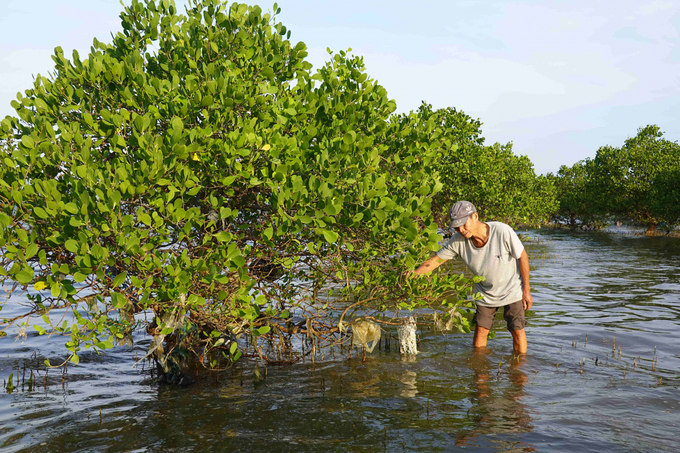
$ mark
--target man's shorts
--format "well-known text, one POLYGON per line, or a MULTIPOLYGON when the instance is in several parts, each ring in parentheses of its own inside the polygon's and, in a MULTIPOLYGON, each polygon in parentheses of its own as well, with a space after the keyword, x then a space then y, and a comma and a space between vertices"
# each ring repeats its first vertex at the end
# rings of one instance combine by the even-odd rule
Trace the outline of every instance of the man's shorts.
MULTIPOLYGON (((510 304, 505 306, 504 307, 504 318, 507 324, 507 328, 509 331, 525 329, 526 324, 525 315, 522 300, 510 304)), ((484 307, 478 305, 472 322, 479 326, 491 330, 491 329, 495 315, 499 307, 484 307)))

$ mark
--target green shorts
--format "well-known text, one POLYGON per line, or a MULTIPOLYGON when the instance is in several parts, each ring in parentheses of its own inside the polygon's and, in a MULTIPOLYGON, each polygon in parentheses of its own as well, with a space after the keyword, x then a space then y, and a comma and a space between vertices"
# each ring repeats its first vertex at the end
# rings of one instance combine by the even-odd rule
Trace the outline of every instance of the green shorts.
MULTIPOLYGON (((522 300, 504 306, 504 317, 509 331, 525 329, 526 324, 525 315, 522 300)), ((478 326, 491 330, 494 318, 497 311, 500 307, 484 307, 478 305, 473 321, 478 326)))

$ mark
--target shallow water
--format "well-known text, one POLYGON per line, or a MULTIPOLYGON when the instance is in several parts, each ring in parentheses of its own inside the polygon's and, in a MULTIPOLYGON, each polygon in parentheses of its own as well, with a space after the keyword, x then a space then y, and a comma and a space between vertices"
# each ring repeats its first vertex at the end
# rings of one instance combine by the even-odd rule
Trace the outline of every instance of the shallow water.
MULTIPOLYGON (((485 353, 473 352, 470 335, 420 332, 420 354, 414 358, 377 350, 363 358, 338 351, 320 361, 266 369, 266 379, 255 381, 252 369, 239 367, 190 388, 160 387, 150 382, 148 370, 131 368, 135 355, 142 356, 149 343, 142 335, 134 347, 120 347, 103 356, 81 357, 80 366, 70 366, 64 383, 54 370, 49 373, 46 387, 42 373, 34 390, 19 386, 12 394, 0 393, 0 450, 5 451, 208 451, 450 451, 469 449, 488 451, 679 451, 677 430, 680 425, 680 338, 680 239, 540 230, 529 232, 525 243, 531 259, 534 309, 528 313, 529 355, 519 362, 513 360, 511 340, 497 315, 498 334, 485 353)), ((23 344, 11 336, 0 339, 0 380, 25 363, 28 371, 37 360, 24 360, 34 353, 55 357, 64 342, 54 336, 47 345, 31 332, 23 344)), ((9 306, 1 315, 12 314, 9 306)))

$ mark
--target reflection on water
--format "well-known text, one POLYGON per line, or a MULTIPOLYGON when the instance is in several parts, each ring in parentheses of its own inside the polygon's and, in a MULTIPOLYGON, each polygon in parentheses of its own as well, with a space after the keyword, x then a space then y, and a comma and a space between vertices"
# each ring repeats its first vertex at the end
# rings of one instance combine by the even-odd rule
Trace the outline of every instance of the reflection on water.
MULTIPOLYGON (((474 428, 468 432, 461 432, 456 441, 456 446, 480 446, 475 443, 475 439, 480 435, 485 437, 500 434, 513 434, 530 432, 533 428, 531 418, 526 407, 521 401, 524 394, 524 387, 530 379, 522 369, 525 362, 525 356, 511 358, 509 366, 504 375, 504 385, 493 385, 493 380, 500 380, 503 362, 492 364, 489 349, 484 348, 474 351, 468 364, 473 373, 474 381, 470 397, 472 405, 468 412, 472 421, 474 428)), ((536 451, 533 446, 519 440, 514 440, 506 437, 492 443, 502 451, 536 451)))
MULTIPOLYGON (((452 451, 473 449, 487 451, 679 451, 680 445, 675 434, 680 416, 680 339, 677 334, 680 323, 680 239, 632 237, 622 235, 532 231, 526 244, 531 259, 535 309, 527 314, 529 354, 518 361, 512 356, 512 343, 500 317, 497 322, 498 335, 485 351, 473 351, 469 335, 443 335, 420 330, 420 354, 410 357, 378 350, 363 357, 336 349, 317 362, 268 368, 265 379, 256 381, 250 368, 238 366, 188 388, 158 387, 150 382, 148 369, 131 369, 135 355, 143 355, 149 340, 138 336, 135 346, 121 347, 104 356, 82 355, 80 365, 70 367, 64 381, 55 370, 37 376, 31 391, 24 382, 12 394, 0 393, 0 450, 7 451, 342 451, 452 451)), ((47 345, 31 331, 23 344, 7 337, 0 339, 0 379, 30 373, 41 355, 53 356, 63 349, 64 338, 52 337, 47 345), (36 358, 23 360, 38 351, 36 358)))
POLYGON ((417 385, 417 374, 412 371, 404 371, 400 377, 400 382, 404 385, 400 392, 400 396, 406 398, 412 398, 416 396, 418 392, 417 385))

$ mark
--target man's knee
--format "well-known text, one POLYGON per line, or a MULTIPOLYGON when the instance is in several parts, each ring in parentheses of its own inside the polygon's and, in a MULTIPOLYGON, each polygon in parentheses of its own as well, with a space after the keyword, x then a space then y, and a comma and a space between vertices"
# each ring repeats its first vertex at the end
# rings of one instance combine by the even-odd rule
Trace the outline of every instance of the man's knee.
POLYGON ((514 330, 510 330, 510 332, 514 339, 515 338, 525 338, 526 336, 525 329, 518 329, 514 330))

